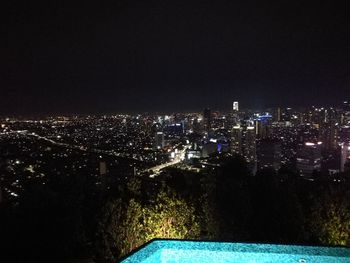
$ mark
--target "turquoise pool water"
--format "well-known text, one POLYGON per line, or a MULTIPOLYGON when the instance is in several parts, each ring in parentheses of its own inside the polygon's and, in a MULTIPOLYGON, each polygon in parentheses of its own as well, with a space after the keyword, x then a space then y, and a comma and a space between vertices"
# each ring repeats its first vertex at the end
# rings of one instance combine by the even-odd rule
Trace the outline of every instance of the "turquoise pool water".
POLYGON ((187 241, 173 240, 154 240, 146 245, 120 262, 127 263, 159 263, 188 263, 192 262, 197 263, 226 263, 230 262, 249 263, 267 263, 278 262, 282 263, 286 262, 299 263, 350 263, 350 249, 341 247, 323 247, 301 246, 278 245, 262 244, 237 243, 215 242, 187 241))

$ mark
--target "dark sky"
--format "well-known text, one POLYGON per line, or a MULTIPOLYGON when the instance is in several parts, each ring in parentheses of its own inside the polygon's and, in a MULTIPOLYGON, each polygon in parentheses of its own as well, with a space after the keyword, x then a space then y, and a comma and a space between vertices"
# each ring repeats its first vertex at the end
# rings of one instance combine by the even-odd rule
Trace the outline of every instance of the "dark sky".
POLYGON ((281 1, 274 3, 267 1, 147 1, 140 1, 114 1, 113 5, 105 5, 98 1, 75 4, 70 1, 48 1, 36 4, 31 1, 11 1, 1 8, 1 28, 2 36, 0 56, 0 114, 63 113, 163 111, 180 111, 200 109, 207 107, 229 109, 233 100, 237 100, 245 107, 259 107, 282 105, 334 104, 350 97, 350 5, 339 6, 340 1, 323 1, 314 5, 305 3, 311 1, 281 1))

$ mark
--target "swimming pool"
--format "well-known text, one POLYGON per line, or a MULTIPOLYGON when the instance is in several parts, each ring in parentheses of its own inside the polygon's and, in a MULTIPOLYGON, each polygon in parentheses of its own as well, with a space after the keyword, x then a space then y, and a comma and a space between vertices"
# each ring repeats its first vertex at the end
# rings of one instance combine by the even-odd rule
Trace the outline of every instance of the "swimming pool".
POLYGON ((305 246, 283 245, 260 244, 244 243, 210 242, 172 240, 153 240, 120 262, 127 263, 159 263, 215 263, 217 262, 222 263, 232 262, 247 263, 270 263, 274 262, 311 263, 350 263, 350 249, 341 247, 321 247, 305 246))

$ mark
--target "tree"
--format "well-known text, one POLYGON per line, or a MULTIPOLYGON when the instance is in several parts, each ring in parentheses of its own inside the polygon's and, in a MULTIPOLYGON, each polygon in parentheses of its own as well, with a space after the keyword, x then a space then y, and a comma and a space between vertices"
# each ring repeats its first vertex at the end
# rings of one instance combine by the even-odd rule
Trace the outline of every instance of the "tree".
POLYGON ((324 245, 350 245, 350 209, 348 201, 346 201, 346 198, 339 199, 333 198, 331 199, 326 197, 324 201, 318 202, 313 207, 311 216, 310 221, 310 229, 314 238, 319 242, 324 245))
POLYGON ((200 229, 194 207, 174 194, 166 190, 159 192, 155 199, 151 200, 146 204, 142 204, 139 200, 131 199, 128 201, 124 201, 120 198, 107 202, 102 211, 98 221, 96 241, 96 248, 97 250, 96 259, 105 262, 113 262, 118 258, 125 255, 144 243, 154 238, 182 238, 191 239, 198 238, 200 233, 200 229))
POLYGON ((201 220, 201 226, 202 234, 205 238, 210 239, 214 239, 214 240, 219 238, 219 230, 218 217, 216 201, 216 181, 215 174, 208 173, 203 176, 201 180, 202 193, 200 198, 201 220))
POLYGON ((133 199, 132 199, 126 204, 123 203, 122 199, 118 198, 107 202, 103 208, 97 224, 96 247, 96 257, 99 261, 108 262, 113 262, 118 258, 126 254, 138 246, 139 246, 145 242, 142 232, 143 227, 141 223, 142 217, 142 209, 140 204, 133 199))
POLYGON ((248 240, 251 214, 251 202, 249 192, 249 188, 250 174, 245 161, 241 156, 234 156, 223 160, 220 167, 206 175, 201 182, 202 184, 202 202, 203 218, 202 222, 204 226, 204 233, 207 238, 211 238, 225 240, 235 240, 239 241, 248 240))
POLYGON ((154 238, 165 238, 194 239, 199 237, 200 233, 200 229, 194 207, 186 203, 186 201, 177 197, 176 195, 170 192, 165 192, 163 191, 158 194, 154 204, 146 206, 143 210, 143 223, 145 231, 145 239, 150 240, 154 238))

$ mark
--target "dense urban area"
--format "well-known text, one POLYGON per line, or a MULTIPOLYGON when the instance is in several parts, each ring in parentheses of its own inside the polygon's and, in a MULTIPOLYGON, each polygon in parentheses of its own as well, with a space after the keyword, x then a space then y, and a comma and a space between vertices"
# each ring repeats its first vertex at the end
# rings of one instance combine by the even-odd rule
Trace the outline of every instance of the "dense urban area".
POLYGON ((150 114, 78 115, 35 117, 1 117, 0 122, 0 204, 3 250, 14 261, 23 261, 29 259, 72 262, 113 262, 153 238, 176 238, 229 241, 327 245, 350 245, 350 102, 345 101, 331 107, 288 108, 283 107, 260 110, 241 109, 239 103, 235 101, 228 112, 218 111, 208 108, 196 113, 150 114))

